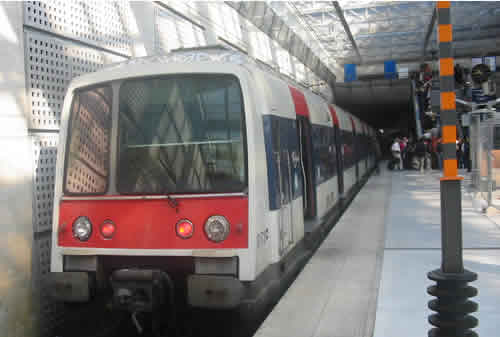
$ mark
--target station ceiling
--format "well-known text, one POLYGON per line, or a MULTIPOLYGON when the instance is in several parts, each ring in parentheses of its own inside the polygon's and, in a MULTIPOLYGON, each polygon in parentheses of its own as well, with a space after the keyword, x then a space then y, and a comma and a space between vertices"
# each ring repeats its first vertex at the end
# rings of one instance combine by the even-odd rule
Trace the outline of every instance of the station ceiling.
MULTIPOLYGON (((398 64, 404 64, 412 69, 418 69, 418 64, 424 61, 436 60, 438 56, 436 3, 431 1, 404 1, 342 0, 340 1, 311 1, 289 2, 288 6, 298 19, 289 21, 293 23, 299 21, 302 25, 301 29, 308 30, 313 37, 309 44, 319 44, 323 53, 327 58, 326 64, 333 68, 340 69, 340 75, 345 64, 357 64, 360 69, 369 69, 388 60, 394 60, 398 64)), ((405 129, 412 117, 410 115, 410 85, 408 80, 376 80, 341 83, 344 79, 337 76, 336 95, 337 103, 377 128, 396 128, 405 129)), ((452 2, 451 11, 451 21, 453 29, 453 45, 455 58, 466 58, 490 55, 500 55, 500 1, 463 2, 452 2)), ((271 3, 278 13, 284 13, 283 4, 278 5, 271 3)), ((380 70, 384 67, 374 67, 380 70)), ((363 72, 358 70, 358 75, 363 72)))
MULTIPOLYGON (((340 1, 301 1, 288 3, 292 10, 299 18, 305 29, 310 30, 328 54, 328 64, 344 65, 349 63, 361 65, 382 63, 386 60, 394 60, 399 63, 414 61, 418 62, 431 55, 432 51, 438 51, 435 18, 435 2, 427 1, 404 1, 342 0, 340 1)), ((453 26, 454 49, 456 58, 497 54, 500 50, 500 1, 478 1, 472 2, 452 2, 451 13, 451 22, 453 26)))

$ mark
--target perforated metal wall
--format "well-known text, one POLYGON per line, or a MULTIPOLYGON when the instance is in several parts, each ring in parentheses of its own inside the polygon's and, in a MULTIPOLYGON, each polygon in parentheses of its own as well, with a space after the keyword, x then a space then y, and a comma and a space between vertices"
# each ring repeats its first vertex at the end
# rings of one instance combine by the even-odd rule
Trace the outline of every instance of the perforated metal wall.
POLYGON ((128 28, 131 21, 131 14, 130 3, 123 1, 77 1, 67 0, 65 1, 53 0, 47 1, 28 1, 24 3, 25 24, 36 28, 114 51, 130 56, 132 48, 132 40, 128 28))
POLYGON ((42 232, 50 230, 52 225, 52 214, 54 190, 55 172, 55 167, 57 152, 58 134, 50 133, 40 133, 32 135, 34 155, 33 154, 34 164, 34 189, 33 193, 34 223, 34 232, 42 232))
POLYGON ((76 76, 89 72, 97 70, 105 64, 124 60, 124 57, 86 47, 38 32, 25 31, 26 70, 28 93, 28 98, 30 109, 30 128, 42 130, 58 130, 60 126, 60 117, 65 93, 71 79, 76 76))
POLYGON ((71 67, 69 58, 67 54, 67 46, 60 40, 39 34, 28 32, 25 35, 25 51, 27 84, 29 104, 31 110, 30 127, 36 129, 59 129, 60 123, 60 114, 64 97, 65 90, 71 78, 71 67))
POLYGON ((64 304, 54 302, 50 299, 46 291, 39 286, 43 284, 43 279, 50 271, 51 237, 51 232, 46 232, 39 236, 36 236, 34 241, 33 260, 33 279, 34 287, 39 296, 38 307, 42 315, 39 320, 40 336, 48 336, 53 337, 52 332, 53 328, 59 324, 64 320, 64 304))

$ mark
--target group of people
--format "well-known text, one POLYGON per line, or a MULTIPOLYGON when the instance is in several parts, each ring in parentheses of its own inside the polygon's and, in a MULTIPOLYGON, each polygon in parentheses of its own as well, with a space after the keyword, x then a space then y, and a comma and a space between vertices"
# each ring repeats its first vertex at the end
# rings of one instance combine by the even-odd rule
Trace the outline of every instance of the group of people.
MULTIPOLYGON (((433 168, 441 170, 443 166, 442 144, 440 138, 435 138, 431 139, 423 137, 414 142, 406 137, 395 138, 391 146, 392 159, 389 163, 389 168, 398 170, 409 169, 419 169, 422 173, 427 169, 433 168)), ((470 172, 471 168, 470 157, 470 146, 468 138, 457 139, 456 144, 456 155, 458 168, 465 168, 470 172)))

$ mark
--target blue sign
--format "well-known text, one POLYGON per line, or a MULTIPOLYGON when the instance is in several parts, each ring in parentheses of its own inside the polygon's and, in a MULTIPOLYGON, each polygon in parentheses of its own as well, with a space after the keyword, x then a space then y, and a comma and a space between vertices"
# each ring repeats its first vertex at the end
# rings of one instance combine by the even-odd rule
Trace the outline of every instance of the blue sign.
POLYGON ((357 80, 356 69, 356 64, 345 64, 344 67, 344 80, 345 82, 349 82, 357 80))
POLYGON ((398 78, 398 76, 396 62, 397 61, 391 60, 384 62, 384 77, 387 79, 394 79, 398 78))

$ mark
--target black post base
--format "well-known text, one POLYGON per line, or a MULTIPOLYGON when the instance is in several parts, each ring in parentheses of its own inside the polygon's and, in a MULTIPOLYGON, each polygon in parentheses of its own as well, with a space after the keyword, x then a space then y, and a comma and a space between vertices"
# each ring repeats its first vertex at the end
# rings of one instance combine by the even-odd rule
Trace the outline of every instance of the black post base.
POLYGON ((438 313, 430 315, 428 319, 429 323, 436 327, 428 331, 428 337, 478 337, 477 333, 471 330, 478 325, 478 319, 468 314, 478 311, 478 304, 468 299, 477 295, 477 289, 467 284, 477 279, 477 274, 466 270, 462 273, 444 273, 440 268, 428 273, 428 278, 437 282, 437 285, 429 286, 426 292, 438 298, 428 302, 428 308, 438 313))

